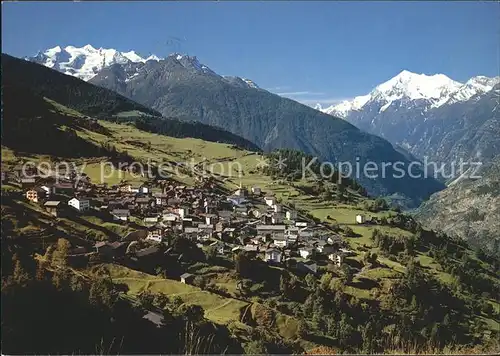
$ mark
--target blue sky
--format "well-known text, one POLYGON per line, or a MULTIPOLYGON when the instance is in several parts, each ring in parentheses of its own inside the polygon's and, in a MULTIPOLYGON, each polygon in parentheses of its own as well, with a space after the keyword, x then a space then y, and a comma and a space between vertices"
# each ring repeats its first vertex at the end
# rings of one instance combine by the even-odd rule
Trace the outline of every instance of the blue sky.
POLYGON ((144 2, 2 3, 2 51, 17 56, 34 55, 37 51, 56 46, 91 44, 95 47, 115 48, 122 51, 134 50, 144 54, 154 53, 162 57, 174 51, 197 56, 199 60, 220 74, 241 76, 254 80, 259 86, 309 104, 320 102, 324 105, 366 93, 378 84, 394 76, 404 69, 425 74, 443 73, 458 81, 464 81, 475 75, 495 76, 499 74, 500 4, 492 2, 407 2, 263 2, 144 2))

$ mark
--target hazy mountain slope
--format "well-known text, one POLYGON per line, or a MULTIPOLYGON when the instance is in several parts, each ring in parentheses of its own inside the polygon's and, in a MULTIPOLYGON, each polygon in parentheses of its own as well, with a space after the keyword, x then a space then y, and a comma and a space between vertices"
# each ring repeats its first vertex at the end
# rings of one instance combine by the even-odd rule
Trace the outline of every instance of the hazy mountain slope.
POLYGON ((413 147, 412 152, 419 157, 427 156, 434 161, 443 162, 457 162, 461 159, 475 161, 489 162, 500 154, 500 106, 498 102, 498 92, 500 83, 494 89, 484 94, 477 94, 469 100, 454 103, 450 105, 444 105, 432 111, 428 120, 415 128, 415 132, 412 136, 413 141, 408 144, 413 147))
MULTIPOLYGON (((316 156, 323 161, 346 161, 355 163, 357 156, 362 168, 363 162, 374 161, 381 166, 381 162, 409 162, 385 140, 361 131, 343 120, 332 117, 306 106, 263 90, 236 85, 199 63, 194 57, 180 56, 170 56, 164 60, 121 65, 117 64, 105 68, 95 77, 90 82, 115 90, 122 94, 158 111, 167 116, 194 118, 204 123, 222 127, 233 133, 241 135, 266 150, 281 148, 294 148, 316 156)), ((433 179, 393 179, 391 172, 387 173, 388 179, 372 179, 364 177, 361 171, 359 181, 373 194, 387 194, 402 193, 417 203, 443 187, 433 179)))
POLYGON ((457 236, 467 240, 473 245, 481 246, 499 255, 500 231, 500 157, 497 157, 494 161, 483 167, 476 175, 482 177, 478 179, 462 179, 452 184, 446 189, 435 194, 419 208, 416 215, 417 219, 430 228, 443 231, 450 235, 457 236))
MULTIPOLYGON (((147 130, 176 137, 192 137, 212 141, 218 141, 237 145, 243 148, 255 151, 261 150, 255 144, 223 129, 195 122, 184 122, 187 121, 194 121, 187 118, 183 121, 172 118, 162 118, 160 113, 135 102, 115 92, 89 83, 34 63, 2 54, 2 85, 22 90, 36 96, 49 98, 65 106, 84 114, 97 118, 135 122, 147 116, 150 120, 147 130)), ((23 105, 21 100, 18 105, 23 105)))

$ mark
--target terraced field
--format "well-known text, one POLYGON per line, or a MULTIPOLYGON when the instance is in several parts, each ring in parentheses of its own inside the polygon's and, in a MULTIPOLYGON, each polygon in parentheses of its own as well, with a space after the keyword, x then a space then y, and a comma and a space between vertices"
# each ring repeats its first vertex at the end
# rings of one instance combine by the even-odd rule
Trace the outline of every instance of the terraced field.
POLYGON ((179 297, 187 304, 196 304, 202 306, 205 311, 205 317, 217 323, 226 324, 232 321, 239 321, 242 310, 249 304, 243 301, 231 298, 226 298, 216 294, 201 290, 200 288, 169 279, 160 278, 130 269, 122 266, 112 264, 108 264, 104 266, 109 272, 114 282, 126 284, 129 287, 128 294, 132 296, 137 296, 142 292, 147 290, 153 293, 162 293, 170 297, 179 297))

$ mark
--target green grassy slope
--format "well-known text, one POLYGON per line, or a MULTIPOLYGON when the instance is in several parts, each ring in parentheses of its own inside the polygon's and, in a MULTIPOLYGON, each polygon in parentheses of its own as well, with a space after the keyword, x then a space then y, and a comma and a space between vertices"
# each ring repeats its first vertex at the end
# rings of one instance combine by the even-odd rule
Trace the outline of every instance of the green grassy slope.
MULTIPOLYGON (((419 313, 393 298, 394 290, 409 273, 409 260, 414 258, 420 263, 422 271, 437 281, 433 285, 439 292, 442 288, 452 290, 458 303, 456 316, 470 318, 466 324, 460 324, 475 338, 482 339, 499 329, 498 316, 499 305, 491 286, 498 285, 498 277, 491 262, 479 259, 476 254, 465 246, 445 237, 430 236, 412 227, 411 221, 406 221, 395 211, 385 209, 375 212, 367 210, 373 201, 350 188, 345 191, 345 200, 339 201, 334 193, 326 201, 317 181, 297 179, 292 180, 264 174, 258 163, 265 158, 259 154, 235 148, 231 145, 192 139, 174 138, 142 131, 133 126, 98 120, 97 124, 105 131, 94 130, 82 127, 75 131, 75 137, 96 148, 112 143, 116 149, 139 161, 157 165, 161 162, 192 162, 198 164, 194 170, 186 169, 182 178, 175 174, 175 166, 168 168, 172 178, 188 184, 194 184, 197 175, 211 171, 210 165, 216 166, 214 177, 221 189, 234 190, 240 183, 246 186, 258 185, 264 192, 275 193, 284 204, 293 205, 300 211, 302 218, 315 220, 343 237, 354 253, 345 260, 353 272, 352 281, 343 282, 344 270, 335 268, 324 261, 318 262, 320 272, 332 274, 326 290, 318 292, 321 281, 315 281, 314 285, 300 277, 296 287, 308 296, 324 293, 333 300, 331 289, 347 301, 343 310, 365 310, 364 316, 381 315, 397 323, 399 313, 419 313), (355 225, 355 217, 358 213, 387 220, 379 225, 355 225), (375 229, 395 243, 388 247, 373 239, 375 229), (461 270, 472 271, 475 280, 485 284, 469 285, 468 275, 462 275, 461 270), (405 241, 414 240, 411 256, 406 253, 405 241), (374 261, 367 261, 366 252, 377 255, 374 261)), ((128 284, 132 298, 144 290, 180 297, 184 303, 203 305, 207 319, 229 326, 246 342, 252 340, 252 327, 255 323, 268 332, 291 342, 296 339, 302 346, 332 345, 343 349, 339 336, 316 325, 313 316, 302 311, 302 305, 308 305, 310 298, 300 301, 282 297, 278 280, 286 271, 283 267, 268 268, 264 274, 264 281, 256 281, 250 289, 251 297, 239 295, 237 285, 241 279, 230 266, 234 263, 229 258, 204 267, 191 266, 193 272, 226 289, 229 295, 203 290, 168 279, 140 273, 116 266, 108 266, 116 282, 128 284), (308 337, 302 335, 303 323, 309 331, 308 337), (264 282, 272 276, 273 282, 264 282)), ((40 251, 59 236, 67 238, 75 245, 90 245, 97 240, 118 238, 135 228, 133 224, 117 224, 103 220, 97 216, 72 216, 55 220, 38 207, 15 197, 2 202, 2 212, 11 238, 18 242, 32 243, 40 251)), ((29 153, 2 147, 2 167, 10 167, 25 160, 57 159, 53 155, 29 153)), ((101 163, 108 161, 108 156, 99 154, 92 157, 81 157, 74 160, 94 182, 99 182, 101 163)), ((78 118, 80 114, 59 104, 43 100, 51 105, 56 112, 78 118)), ((146 179, 118 173, 105 182, 114 184, 122 180, 141 181, 146 179)), ((15 183, 1 188, 3 193, 21 189, 15 183)), ((337 193, 339 188, 334 184, 324 181, 321 185, 337 193)), ((432 305, 432 301, 421 299, 422 308, 432 305)))

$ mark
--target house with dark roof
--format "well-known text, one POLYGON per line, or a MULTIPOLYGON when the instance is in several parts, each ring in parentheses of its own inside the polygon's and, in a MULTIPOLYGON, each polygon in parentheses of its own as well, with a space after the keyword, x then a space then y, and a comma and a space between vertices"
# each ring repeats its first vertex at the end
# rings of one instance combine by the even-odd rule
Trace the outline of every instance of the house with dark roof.
POLYGON ((51 187, 52 189, 52 193, 54 194, 69 195, 73 195, 74 193, 74 188, 72 183, 68 182, 63 182, 55 184, 51 187))
POLYGON ((299 254, 302 258, 306 259, 312 257, 315 250, 313 247, 307 246, 308 247, 303 247, 299 248, 299 254))
POLYGON ((145 209, 152 206, 152 199, 149 197, 139 197, 135 199, 135 204, 139 207, 145 209))
POLYGON ((36 179, 34 178, 22 178, 21 181, 21 187, 23 190, 32 188, 34 187, 36 183, 36 179))
POLYGON ((111 214, 113 218, 113 220, 117 221, 118 220, 124 221, 128 221, 129 218, 131 214, 130 215, 130 210, 126 209, 115 209, 111 211, 111 214))
POLYGON ((81 212, 90 209, 90 203, 89 199, 87 199, 79 197, 74 197, 68 201, 68 205, 76 210, 81 212))
POLYGON ((280 234, 284 234, 286 227, 285 225, 276 225, 262 224, 256 226, 257 233, 260 235, 269 235, 280 234))
POLYGON ((163 315, 150 311, 148 311, 143 317, 143 319, 145 319, 156 325, 156 327, 160 328, 161 327, 164 325, 164 319, 163 315))
POLYGON ((193 274, 187 273, 185 273, 181 275, 180 278, 181 283, 188 284, 192 284, 193 281, 195 277, 193 274))
POLYGON ((331 254, 335 250, 333 245, 330 244, 325 241, 324 241, 321 240, 316 243, 315 244, 316 251, 317 251, 326 255, 327 255, 331 254))
POLYGON ((223 255, 224 255, 227 249, 227 247, 225 243, 221 241, 215 241, 210 244, 211 247, 215 247, 218 254, 223 255))
POLYGON ((227 197, 227 201, 231 202, 234 205, 240 205, 247 201, 246 197, 233 195, 227 197))
POLYGON ((135 256, 138 258, 142 258, 152 256, 156 254, 160 251, 159 247, 155 245, 156 246, 151 246, 137 251, 135 252, 135 256))
POLYGON ((62 211, 62 205, 60 201, 47 201, 44 205, 44 206, 48 213, 56 217, 60 216, 62 211))
POLYGON ((155 198, 155 202, 157 206, 167 206, 169 197, 167 194, 163 193, 153 193, 153 197, 155 198))
POLYGON ((281 251, 275 248, 269 248, 265 250, 265 255, 264 260, 269 263, 280 263, 282 260, 282 255, 281 251))
POLYGON ((282 248, 286 247, 288 245, 288 241, 287 237, 283 234, 279 233, 281 234, 272 234, 274 235, 270 238, 273 240, 273 244, 277 247, 281 247, 282 248))

